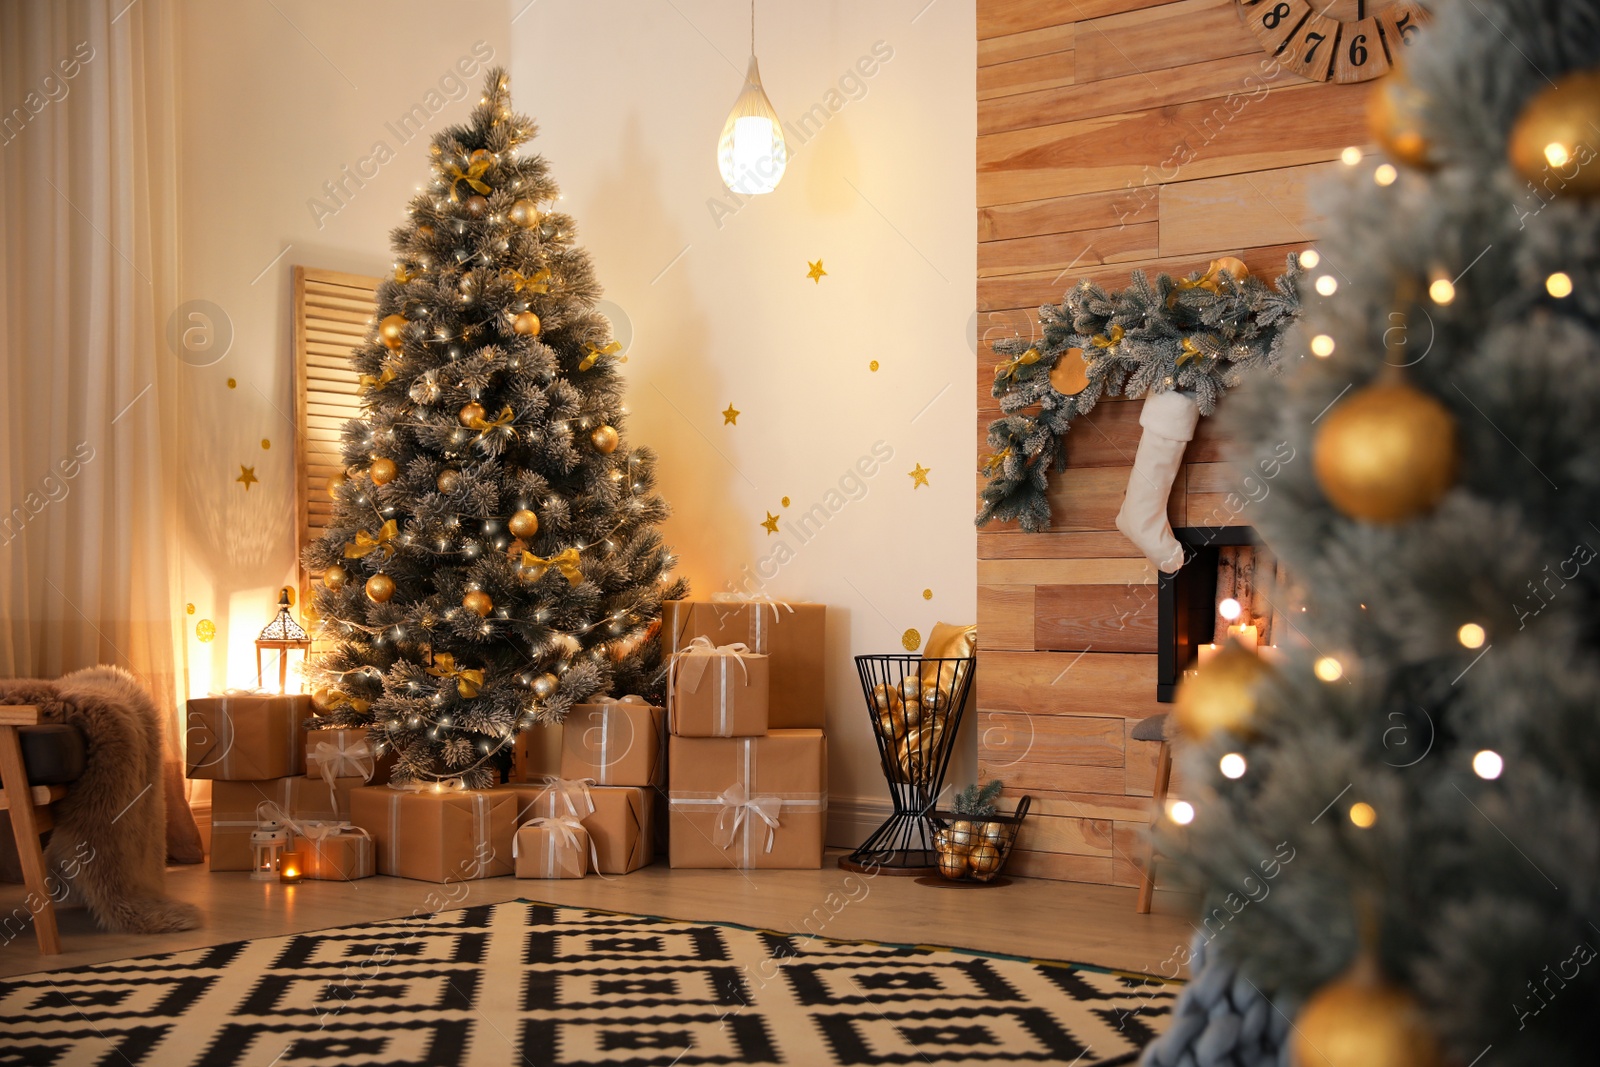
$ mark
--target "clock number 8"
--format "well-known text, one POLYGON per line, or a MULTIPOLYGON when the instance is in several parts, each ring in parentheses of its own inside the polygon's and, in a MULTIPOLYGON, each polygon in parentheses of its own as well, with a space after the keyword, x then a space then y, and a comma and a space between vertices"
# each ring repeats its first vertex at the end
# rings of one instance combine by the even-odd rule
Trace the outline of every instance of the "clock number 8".
POLYGON ((1263 26, 1268 29, 1274 29, 1278 27, 1282 20, 1290 15, 1291 9, 1290 3, 1285 2, 1279 2, 1263 16, 1263 26))
POLYGON ((1351 41, 1348 53, 1350 64, 1357 67, 1365 65, 1369 57, 1369 53, 1365 46, 1366 34, 1357 34, 1351 41))

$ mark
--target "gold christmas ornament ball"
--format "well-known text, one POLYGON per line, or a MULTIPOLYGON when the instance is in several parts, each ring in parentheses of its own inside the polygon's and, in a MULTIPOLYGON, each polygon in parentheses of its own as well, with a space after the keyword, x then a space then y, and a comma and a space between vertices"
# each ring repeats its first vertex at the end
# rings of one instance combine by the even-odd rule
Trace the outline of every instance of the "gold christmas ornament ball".
POLYGON ((967 873, 967 855, 963 852, 957 851, 939 852, 938 862, 939 872, 942 877, 951 880, 961 880, 965 878, 967 873))
POLYGON ((539 522, 537 516, 532 510, 522 509, 513 514, 508 523, 508 527, 513 536, 525 540, 531 539, 537 532, 539 528, 539 522))
POLYGON ((485 419, 486 412, 482 405, 475 402, 469 402, 458 411, 458 419, 463 426, 471 427, 474 423, 485 419))
POLYGON ((1059 357, 1055 366, 1050 370, 1049 377, 1052 387, 1063 396, 1072 396, 1081 392, 1088 384, 1087 366, 1082 348, 1070 348, 1059 357))
POLYGON ((900 708, 903 703, 900 691, 887 683, 880 683, 873 688, 873 706, 879 713, 895 711, 900 708))
POLYGON ((541 699, 547 699, 555 693, 559 684, 559 680, 556 675, 547 672, 539 675, 532 682, 530 687, 535 696, 541 699))
POLYGON ((369 578, 365 586, 365 591, 368 598, 377 603, 387 602, 393 595, 395 591, 395 584, 392 578, 380 573, 369 578))
POLYGON ((323 710, 328 710, 329 702, 332 696, 332 690, 327 687, 321 687, 314 690, 312 694, 312 698, 314 706, 323 710))
POLYGON ((1005 843, 1007 824, 993 821, 982 823, 981 838, 983 842, 997 846, 1001 846, 1005 843))
POLYGON ((1399 381, 1371 384, 1338 403, 1319 425, 1313 448, 1313 469, 1324 494, 1339 511, 1353 518, 1374 523, 1399 523, 1431 510, 1454 483, 1458 460, 1455 419, 1438 399, 1399 381))
POLYGON ((436 487, 440 493, 449 494, 456 492, 460 487, 463 477, 460 471, 450 468, 440 471, 436 478, 436 487))
POLYGON ((539 224, 540 218, 535 202, 528 199, 520 199, 515 201, 509 210, 508 216, 515 225, 525 228, 530 228, 539 224))
POLYGON ((1583 196, 1600 195, 1600 169, 1593 165, 1600 142, 1600 69, 1567 74, 1534 96, 1524 107, 1509 134, 1507 150, 1510 163, 1520 176, 1539 186, 1554 177, 1550 187, 1557 192, 1583 196))
POLYGON ((976 842, 972 823, 967 820, 957 820, 952 822, 946 831, 952 847, 959 849, 970 849, 976 842))
POLYGON ((513 323, 514 332, 520 335, 529 336, 534 336, 539 333, 541 326, 539 317, 531 311, 524 311, 515 316, 513 323))
POLYGON ((469 164, 476 164, 489 159, 491 154, 487 149, 480 148, 472 151, 469 156, 469 164))
POLYGON ((334 495, 336 489, 347 481, 347 475, 342 472, 337 472, 328 478, 326 485, 327 491, 330 496, 334 495))
POLYGON ((992 843, 981 841, 972 848, 968 858, 969 865, 974 875, 985 880, 998 872, 1002 862, 1001 850, 992 843))
POLYGON ((462 603, 463 608, 476 614, 481 617, 485 617, 493 610, 493 603, 489 594, 476 590, 468 593, 464 596, 462 603))
POLYGON ((920 703, 925 712, 941 711, 948 705, 949 699, 937 683, 931 683, 922 687, 920 695, 920 703))
POLYGON ((1432 147, 1422 120, 1429 98, 1400 75, 1386 79, 1370 99, 1368 114, 1369 130, 1373 138, 1391 159, 1406 166, 1420 170, 1432 170, 1437 164, 1432 157, 1432 147))
POLYGON ((474 195, 467 198, 463 205, 469 217, 476 219, 482 218, 488 212, 488 200, 481 195, 474 195))
POLYGON ((383 318, 379 324, 379 336, 382 343, 391 350, 398 350, 403 344, 403 332, 408 323, 404 316, 399 314, 392 314, 383 318))
POLYGON ((379 458, 372 461, 369 470, 372 481, 377 485, 384 485, 393 481, 397 474, 396 464, 392 460, 385 458, 379 458))
POLYGON ((1259 656, 1231 641, 1196 673, 1181 682, 1176 695, 1175 714, 1178 727, 1189 738, 1204 741, 1221 730, 1245 737, 1252 733, 1257 707, 1257 687, 1270 669, 1259 656))
POLYGON ((327 568, 324 572, 322 580, 326 588, 337 591, 345 585, 348 579, 348 572, 340 565, 335 564, 327 568))
POLYGON ((1358 962, 1350 971, 1320 988, 1306 1003, 1297 1017, 1292 1032, 1291 1062, 1297 1067, 1439 1067, 1444 1062, 1436 1037, 1429 1028, 1417 1001, 1406 991, 1382 979, 1370 962, 1358 962))
POLYGON ((591 435, 591 441, 595 449, 602 454, 611 454, 618 446, 620 438, 616 429, 608 425, 602 425, 593 431, 591 435))
POLYGON ((1241 283, 1250 276, 1247 265, 1237 257, 1226 256, 1213 261, 1211 265, 1211 271, 1224 271, 1228 273, 1235 283, 1241 283))

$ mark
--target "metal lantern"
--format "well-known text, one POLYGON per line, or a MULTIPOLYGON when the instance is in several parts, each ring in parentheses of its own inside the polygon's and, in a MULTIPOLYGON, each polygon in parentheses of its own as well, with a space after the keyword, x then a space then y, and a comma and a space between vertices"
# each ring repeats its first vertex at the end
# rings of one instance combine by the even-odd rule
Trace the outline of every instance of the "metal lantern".
POLYGON ((278 880, 280 859, 289 839, 288 831, 275 821, 261 823, 259 828, 251 833, 250 842, 252 853, 251 879, 259 881, 278 880))
POLYGON ((271 622, 263 629, 255 642, 258 677, 258 687, 264 687, 263 674, 263 652, 267 649, 275 649, 278 653, 279 680, 278 693, 286 693, 290 650, 300 651, 302 666, 312 643, 308 633, 295 621, 290 612, 291 602, 291 591, 287 586, 281 590, 278 612, 271 622))

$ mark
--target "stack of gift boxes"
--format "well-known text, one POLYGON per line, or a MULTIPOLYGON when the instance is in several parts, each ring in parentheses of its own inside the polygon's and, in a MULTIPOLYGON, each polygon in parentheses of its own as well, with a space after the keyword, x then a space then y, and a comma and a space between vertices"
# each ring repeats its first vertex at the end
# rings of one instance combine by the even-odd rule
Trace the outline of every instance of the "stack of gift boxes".
POLYGON ((306 730, 314 709, 310 697, 248 694, 190 699, 187 705, 187 773, 190 778, 212 780, 210 870, 215 871, 252 871, 251 833, 269 824, 289 831, 288 850, 302 853, 302 877, 324 880, 349 880, 374 874, 373 842, 350 822, 354 791, 370 782, 387 782, 388 761, 376 759, 361 730, 306 730))

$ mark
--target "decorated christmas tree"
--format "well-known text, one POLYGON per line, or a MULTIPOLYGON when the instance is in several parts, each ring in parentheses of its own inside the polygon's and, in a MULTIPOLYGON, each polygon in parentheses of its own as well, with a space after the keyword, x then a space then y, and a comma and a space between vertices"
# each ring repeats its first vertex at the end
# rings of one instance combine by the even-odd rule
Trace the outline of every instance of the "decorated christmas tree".
POLYGON ((1306 609, 1288 614, 1296 635, 1276 662, 1235 649, 1215 656, 1177 698, 1190 790, 1165 841, 1164 880, 1184 875, 1204 892, 1197 973, 1167 1037, 1150 1049, 1146 1063, 1349 1065, 1547 1065, 1593 1062, 1592 1015, 1600 1005, 1600 572, 1600 157, 1600 4, 1592 0, 1442 0, 1401 70, 1382 84, 1372 118, 1383 153, 1355 164, 1329 198, 1317 291, 1301 325, 1310 354, 1286 374, 1243 391, 1222 412, 1250 461, 1289 443, 1295 452, 1250 520, 1293 577, 1306 609))
POLYGON ((342 454, 348 471, 330 486, 335 508, 325 536, 306 550, 306 563, 323 577, 316 599, 321 639, 333 647, 315 663, 317 699, 329 726, 370 726, 373 740, 398 754, 397 780, 461 778, 470 786, 490 785, 518 730, 561 720, 573 704, 610 692, 658 696, 663 684, 658 635, 661 603, 687 592, 657 529, 668 508, 652 491, 654 455, 624 440, 623 385, 608 321, 593 309, 600 290, 587 255, 574 244, 574 221, 553 208, 560 195, 545 160, 522 148, 536 133, 532 120, 511 112, 507 75, 494 69, 469 123, 440 131, 431 145, 432 174, 392 237, 396 270, 378 289, 374 334, 354 354, 366 417, 345 427, 342 454))

